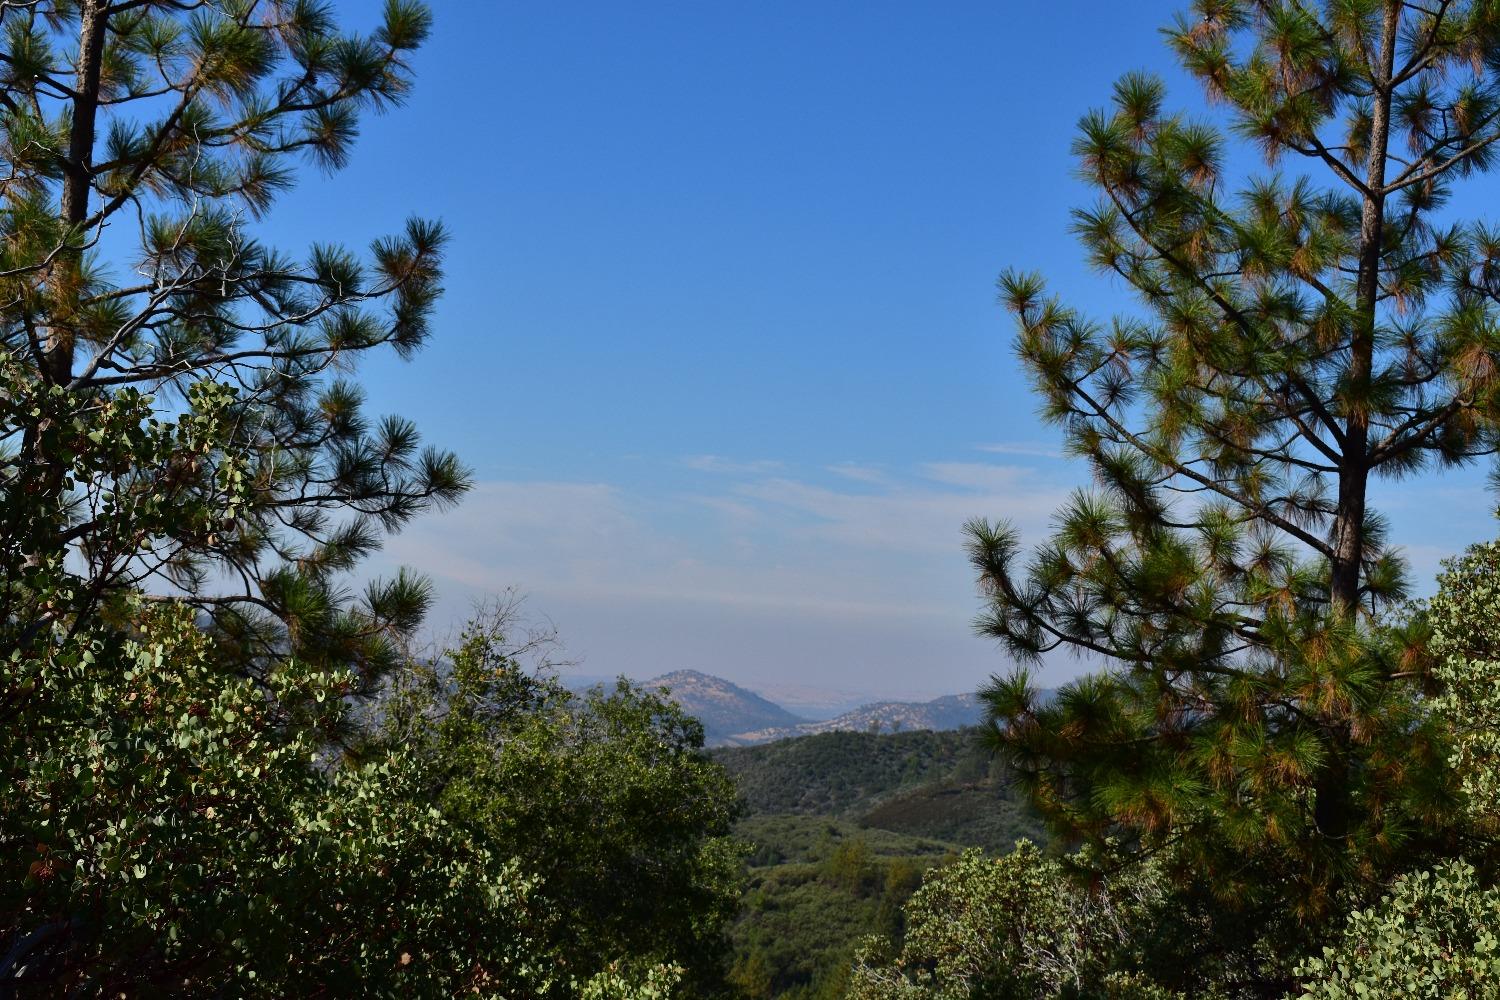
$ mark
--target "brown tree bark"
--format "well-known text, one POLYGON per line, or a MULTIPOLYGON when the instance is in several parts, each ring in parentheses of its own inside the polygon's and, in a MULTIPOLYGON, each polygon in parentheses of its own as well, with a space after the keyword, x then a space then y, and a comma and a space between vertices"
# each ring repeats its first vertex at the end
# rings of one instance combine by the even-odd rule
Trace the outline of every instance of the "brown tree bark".
MULTIPOLYGON (((1381 44, 1371 76, 1375 91, 1364 182, 1355 309, 1347 389, 1352 397, 1347 406, 1333 538, 1334 552, 1330 568, 1330 601, 1333 612, 1351 619, 1356 614, 1360 594, 1369 465, 1369 416, 1366 404, 1372 374, 1384 231, 1384 198, 1397 39, 1403 2, 1387 0, 1383 11, 1381 44)), ((1315 789, 1315 822, 1323 835, 1339 840, 1347 835, 1349 822, 1348 755, 1351 727, 1349 720, 1341 718, 1324 727, 1331 742, 1330 759, 1319 774, 1315 789)))
MULTIPOLYGON (((74 232, 87 218, 92 179, 92 165, 101 82, 102 56, 108 28, 108 0, 84 0, 81 8, 79 49, 75 77, 71 129, 61 195, 60 216, 74 238, 80 235, 74 232)), ((42 365, 44 377, 54 384, 66 385, 71 381, 76 337, 72 322, 79 294, 81 251, 72 250, 60 255, 52 282, 56 297, 54 318, 49 327, 42 365)))
POLYGON ((1364 183, 1354 324, 1348 380, 1352 398, 1345 417, 1343 459, 1339 473, 1338 504, 1333 531, 1334 554, 1330 573, 1330 598, 1334 609, 1349 616, 1355 612, 1359 597, 1369 470, 1369 416, 1365 404, 1372 373, 1379 281, 1384 235, 1384 202, 1396 45, 1403 2, 1388 0, 1384 7, 1381 46, 1372 74, 1375 91, 1364 183))

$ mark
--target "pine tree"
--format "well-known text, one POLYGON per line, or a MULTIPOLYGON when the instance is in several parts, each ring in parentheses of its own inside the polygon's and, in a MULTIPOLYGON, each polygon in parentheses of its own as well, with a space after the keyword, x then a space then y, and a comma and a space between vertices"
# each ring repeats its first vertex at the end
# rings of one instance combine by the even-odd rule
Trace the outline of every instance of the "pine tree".
POLYGON ((1023 567, 1019 534, 1005 525, 970 524, 970 549, 987 603, 977 626, 1030 662, 1052 650, 1074 650, 1105 669, 1040 702, 1024 669, 986 689, 993 739, 1057 829, 1087 841, 1122 835, 1143 850, 1171 853, 1182 878, 1203 878, 1229 907, 1321 922, 1339 891, 1368 891, 1414 856, 1448 850, 1454 793, 1440 734, 1419 697, 1431 684, 1420 619, 1393 625, 1409 588, 1404 565, 1370 499, 1370 483, 1470 463, 1496 451, 1500 390, 1500 228, 1454 218, 1448 200, 1460 181, 1492 167, 1500 133, 1500 4, 1486 2, 1198 0, 1165 34, 1226 124, 1168 112, 1162 82, 1142 73, 1120 79, 1111 107, 1084 116, 1074 150, 1099 202, 1075 214, 1075 228, 1095 267, 1124 279, 1141 303, 1136 313, 1099 324, 1047 293, 1039 276, 1009 271, 1000 278, 1001 297, 1018 322, 1018 353, 1052 420, 1096 480, 1059 513, 1056 531, 1023 567), (1256 145, 1270 169, 1241 181, 1225 169, 1228 136, 1256 145))
POLYGON ((456 500, 468 486, 467 472, 451 454, 425 449, 410 421, 364 416, 361 390, 345 376, 361 355, 385 348, 407 357, 423 345, 440 285, 444 232, 419 219, 360 254, 328 242, 293 257, 262 242, 256 230, 303 163, 332 172, 346 163, 363 114, 399 105, 413 82, 407 60, 429 31, 430 13, 413 0, 388 0, 380 26, 367 36, 344 31, 322 0, 36 0, 0 6, 0 326, 0 563, 0 654, 33 659, 120 609, 126 594, 187 601, 212 625, 219 648, 247 674, 260 677, 287 654, 352 669, 354 686, 370 686, 393 660, 394 641, 418 622, 429 599, 424 583, 404 575, 351 598, 338 578, 417 512, 456 500))

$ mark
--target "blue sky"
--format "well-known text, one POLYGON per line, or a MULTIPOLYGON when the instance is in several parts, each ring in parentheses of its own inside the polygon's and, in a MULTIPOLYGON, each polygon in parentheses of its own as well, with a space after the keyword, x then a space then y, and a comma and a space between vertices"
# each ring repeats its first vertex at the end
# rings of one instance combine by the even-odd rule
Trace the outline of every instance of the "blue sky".
MULTIPOLYGON (((687 666, 714 672, 793 701, 838 695, 929 695, 971 689, 1007 661, 968 626, 977 606, 958 528, 968 516, 1010 517, 1035 539, 1082 471, 1055 456, 1059 436, 1041 423, 1011 355, 1009 323, 994 302, 993 278, 1006 265, 1040 269, 1075 303, 1103 314, 1128 302, 1119 284, 1089 273, 1067 229, 1069 209, 1089 201, 1067 153, 1075 122, 1127 69, 1152 68, 1169 79, 1174 105, 1201 110, 1200 95, 1177 74, 1157 33, 1178 3, 763 2, 530 4, 442 0, 432 42, 416 56, 417 90, 407 107, 367 122, 350 168, 330 178, 311 173, 275 214, 272 237, 288 246, 333 235, 356 243, 397 228, 410 213, 444 219, 453 235, 448 281, 432 344, 410 364, 384 359, 362 370, 374 408, 416 418, 429 440, 460 451, 481 484, 462 509, 412 525, 374 565, 413 564, 439 585, 438 629, 460 621, 473 600, 513 586, 529 593, 531 609, 554 619, 585 672, 643 677, 687 666)), ((1381 493, 1422 575, 1446 552, 1493 532, 1477 475, 1381 493)), ((354 21, 372 21, 378 2, 340 4, 354 21)), ((1055 682, 1080 668, 1060 659, 1046 673, 1055 682)))

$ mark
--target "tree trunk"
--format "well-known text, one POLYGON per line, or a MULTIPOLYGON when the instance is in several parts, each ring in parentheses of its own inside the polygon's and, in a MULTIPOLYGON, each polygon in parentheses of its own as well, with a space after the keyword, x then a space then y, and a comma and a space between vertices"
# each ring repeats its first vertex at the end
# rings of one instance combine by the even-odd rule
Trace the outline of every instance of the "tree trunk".
MULTIPOLYGON (((103 53, 109 19, 106 9, 109 0, 82 0, 80 19, 80 35, 68 156, 63 166, 60 216, 65 228, 63 239, 73 242, 81 237, 79 229, 88 216, 103 53)), ((50 293, 39 357, 35 358, 38 376, 43 383, 65 386, 71 383, 74 363, 83 251, 71 247, 59 253, 46 279, 50 293)), ((60 513, 65 471, 44 443, 53 428, 49 419, 25 427, 21 450, 33 459, 23 476, 22 490, 46 508, 60 513)), ((31 536, 27 563, 35 566, 62 546, 54 534, 62 525, 45 516, 28 522, 26 533, 31 536)), ((18 526, 7 525, 5 530, 14 534, 18 526)))
POLYGON ((1345 438, 1333 535, 1334 549, 1330 578, 1330 596, 1334 610, 1350 616, 1357 610, 1364 543, 1363 533, 1368 475, 1369 416, 1366 402, 1372 373, 1380 270, 1384 237, 1383 222, 1385 177, 1396 46, 1402 4, 1397 0, 1387 0, 1384 11, 1379 61, 1371 73, 1375 91, 1363 199, 1355 309, 1348 383, 1352 399, 1345 416, 1345 438))
MULTIPOLYGON (((1354 323, 1348 383, 1352 398, 1345 414, 1345 436, 1333 533, 1334 554, 1330 569, 1330 599, 1332 612, 1351 618, 1357 613, 1361 582, 1368 476, 1369 418, 1367 400, 1372 373, 1383 242, 1384 191, 1396 48, 1402 2, 1385 0, 1378 64, 1370 68, 1375 91, 1363 197, 1354 323)), ((1330 839, 1346 838, 1349 824, 1348 758, 1345 751, 1351 736, 1349 719, 1337 718, 1325 725, 1332 755, 1317 780, 1314 817, 1318 830, 1330 839)))
MULTIPOLYGON (((105 10, 108 0, 84 0, 81 13, 80 37, 68 155, 64 170, 60 209, 62 219, 73 237, 82 235, 74 232, 88 217, 103 50, 107 31, 108 16, 105 10)), ((74 320, 79 292, 82 251, 69 251, 60 256, 53 280, 55 300, 42 362, 43 377, 55 384, 67 384, 72 378, 75 338, 74 320)))

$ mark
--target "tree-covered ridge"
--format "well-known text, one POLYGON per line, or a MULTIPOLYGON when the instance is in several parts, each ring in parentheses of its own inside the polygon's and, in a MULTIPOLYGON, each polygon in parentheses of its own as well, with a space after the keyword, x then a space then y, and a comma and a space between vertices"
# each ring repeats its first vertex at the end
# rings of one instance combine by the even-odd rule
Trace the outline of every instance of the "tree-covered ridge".
POLYGON ((899 934, 903 925, 902 907, 926 869, 953 861, 965 847, 1008 852, 1019 838, 1041 836, 1040 823, 1010 796, 996 760, 973 730, 887 733, 833 732, 750 747, 717 749, 711 754, 733 778, 746 812, 735 828, 748 847, 749 880, 731 934, 735 957, 731 977, 750 997, 831 998, 843 995, 858 944, 867 936, 899 934))
POLYGON ((980 745, 974 729, 942 732, 924 731, 877 734, 862 732, 833 732, 784 740, 752 747, 714 749, 713 757, 727 769, 752 813, 807 813, 831 816, 851 815, 870 808, 903 789, 942 779, 975 783, 993 781, 992 753, 980 745))
POLYGON ((1012 794, 999 761, 980 741, 976 730, 885 733, 835 732, 779 741, 754 747, 715 749, 712 758, 727 769, 750 816, 807 815, 843 819, 867 828, 881 829, 958 845, 1004 850, 1020 837, 1041 837, 1038 821, 1012 794))

